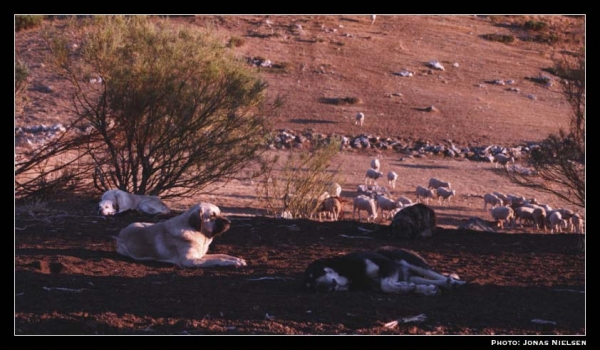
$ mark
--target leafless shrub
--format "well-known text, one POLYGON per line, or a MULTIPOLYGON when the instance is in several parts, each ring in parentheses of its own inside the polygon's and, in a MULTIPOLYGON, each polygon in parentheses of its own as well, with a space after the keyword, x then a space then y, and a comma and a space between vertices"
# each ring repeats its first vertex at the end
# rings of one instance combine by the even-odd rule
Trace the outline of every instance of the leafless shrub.
POLYGON ((319 204, 318 198, 327 190, 328 184, 341 181, 338 177, 338 169, 330 170, 329 168, 332 158, 339 152, 341 142, 335 141, 328 144, 321 144, 310 150, 302 149, 285 152, 286 160, 280 161, 278 154, 266 160, 267 168, 263 170, 264 174, 257 186, 258 196, 264 200, 265 206, 270 214, 275 215, 287 211, 291 213, 294 218, 301 217, 310 217, 316 210, 319 204), (281 169, 278 168, 282 162, 281 169))

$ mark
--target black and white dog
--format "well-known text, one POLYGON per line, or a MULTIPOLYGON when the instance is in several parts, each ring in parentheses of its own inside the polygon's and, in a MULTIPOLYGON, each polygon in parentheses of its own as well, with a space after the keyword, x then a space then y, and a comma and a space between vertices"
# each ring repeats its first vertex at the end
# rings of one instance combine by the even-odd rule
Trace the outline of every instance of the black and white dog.
POLYGON ((338 257, 318 259, 310 264, 305 271, 304 284, 308 290, 319 293, 335 291, 358 290, 380 290, 386 293, 405 293, 412 292, 425 295, 436 295, 440 293, 440 288, 450 289, 466 284, 466 282, 455 277, 442 275, 431 268, 422 256, 413 251, 402 249, 383 248, 376 251, 364 251, 354 252, 338 257))

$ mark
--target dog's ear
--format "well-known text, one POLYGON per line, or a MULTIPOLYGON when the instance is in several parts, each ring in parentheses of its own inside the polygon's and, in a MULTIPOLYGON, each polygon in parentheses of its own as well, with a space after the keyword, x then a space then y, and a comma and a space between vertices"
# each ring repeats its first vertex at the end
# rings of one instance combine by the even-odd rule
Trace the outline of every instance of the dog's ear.
POLYGON ((118 192, 114 194, 114 199, 113 206, 117 214, 118 212, 119 214, 119 202, 121 201, 120 197, 121 197, 119 192, 118 192))
POLYGON ((188 220, 188 224, 194 229, 199 232, 203 232, 203 222, 202 218, 203 214, 203 210, 201 207, 198 211, 192 212, 189 216, 188 220))

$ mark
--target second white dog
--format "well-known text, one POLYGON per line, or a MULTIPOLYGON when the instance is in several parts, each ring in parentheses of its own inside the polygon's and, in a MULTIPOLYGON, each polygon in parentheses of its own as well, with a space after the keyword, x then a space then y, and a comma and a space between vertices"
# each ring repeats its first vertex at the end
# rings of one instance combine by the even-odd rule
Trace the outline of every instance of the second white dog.
POLYGON ((105 216, 118 214, 130 210, 137 210, 141 212, 154 215, 155 214, 166 214, 170 212, 169 208, 167 206, 158 196, 140 195, 132 194, 118 189, 114 189, 105 192, 102 196, 98 209, 100 214, 105 216))

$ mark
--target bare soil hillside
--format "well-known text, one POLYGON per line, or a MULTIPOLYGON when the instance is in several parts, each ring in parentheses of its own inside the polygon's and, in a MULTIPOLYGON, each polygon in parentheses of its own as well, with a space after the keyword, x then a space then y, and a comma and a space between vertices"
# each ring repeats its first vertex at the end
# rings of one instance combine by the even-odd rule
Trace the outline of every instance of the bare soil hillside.
MULTIPOLYGON (((527 225, 487 233, 458 228, 474 216, 491 223, 490 213, 483 209, 483 194, 494 191, 521 195, 557 207, 575 209, 550 195, 514 185, 493 164, 440 156, 412 158, 391 150, 349 148, 339 152, 330 165, 342 176, 343 219, 335 223, 304 219, 284 220, 271 217, 257 193, 257 184, 243 173, 212 185, 198 197, 167 201, 175 214, 202 200, 214 203, 232 220, 232 228, 214 241, 209 251, 243 257, 249 265, 242 268, 179 269, 167 264, 133 261, 116 254, 112 237, 133 221, 158 222, 166 218, 131 213, 105 218, 97 215, 100 193, 58 201, 15 203, 15 335, 61 334, 153 335, 162 334, 346 334, 377 335, 381 334, 460 335, 490 334, 586 335, 586 256, 581 247, 583 235, 571 233, 548 234, 527 225), (444 274, 454 272, 469 282, 465 287, 433 298, 411 295, 388 295, 376 292, 311 295, 300 290, 302 271, 316 258, 334 256, 360 249, 373 249, 384 245, 415 249, 444 274), (400 175, 392 196, 404 195, 416 201, 415 188, 435 176, 450 182, 457 193, 448 203, 429 202, 436 214, 438 227, 433 238, 415 241, 395 240, 380 234, 391 222, 381 216, 372 224, 353 219, 351 202, 373 156, 380 158, 384 174, 391 169, 400 175), (424 314, 427 320, 385 327, 389 321, 424 314)), ((272 61, 271 67, 257 67, 268 83, 269 102, 282 95, 286 103, 271 116, 272 128, 354 136, 366 134, 447 144, 449 139, 458 146, 515 146, 542 139, 568 125, 570 108, 560 92, 559 79, 547 71, 556 57, 576 52, 583 42, 585 16, 378 16, 373 24, 370 16, 178 16, 168 19, 175 25, 209 28, 226 43, 233 39, 232 53, 240 56, 272 61), (537 32, 523 28, 527 20, 547 22, 545 30, 537 32), (544 73, 555 81, 551 87, 527 79, 544 73), (486 40, 488 34, 513 35, 511 43, 486 40), (365 126, 354 125, 356 112, 365 113, 365 126), (445 69, 438 71, 427 64, 436 59, 445 69), (435 106, 438 112, 426 112, 427 106, 435 106), (412 72, 412 76, 399 76, 402 71, 412 72), (554 42, 540 39, 542 34, 554 42)), ((15 54, 30 66, 30 85, 24 100, 15 101, 15 127, 50 125, 71 120, 69 85, 52 71, 45 56, 47 52, 40 27, 15 33, 15 54)), ((60 27, 65 23, 57 18, 44 24, 60 27)), ((15 143, 15 152, 36 144, 15 143)), ((271 150, 275 154, 291 151, 271 150)))

